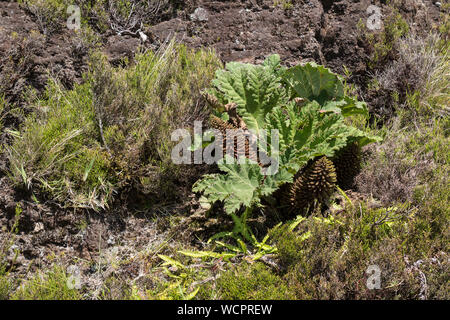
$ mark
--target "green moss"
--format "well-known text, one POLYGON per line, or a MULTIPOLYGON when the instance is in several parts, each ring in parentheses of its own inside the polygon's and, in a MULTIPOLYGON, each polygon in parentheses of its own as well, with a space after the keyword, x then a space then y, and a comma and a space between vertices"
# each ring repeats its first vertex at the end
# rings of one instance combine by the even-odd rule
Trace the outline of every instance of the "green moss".
POLYGON ((252 300, 268 300, 272 299, 276 300, 289 299, 293 299, 293 295, 282 279, 271 271, 264 265, 258 262, 251 265, 244 263, 233 270, 233 269, 221 275, 217 283, 219 293, 222 299, 241 300, 247 299, 252 300))
POLYGON ((287 224, 280 227, 275 228, 270 232, 273 243, 276 245, 278 258, 283 266, 289 266, 295 263, 300 260, 302 253, 302 244, 304 240, 297 232, 289 231, 289 227, 287 224))

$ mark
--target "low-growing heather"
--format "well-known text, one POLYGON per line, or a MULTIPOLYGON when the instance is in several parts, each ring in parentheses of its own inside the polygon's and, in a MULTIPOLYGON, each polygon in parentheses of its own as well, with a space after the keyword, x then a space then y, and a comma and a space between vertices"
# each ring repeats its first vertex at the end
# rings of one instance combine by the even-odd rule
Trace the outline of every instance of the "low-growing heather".
POLYGON ((150 23, 157 22, 166 17, 170 17, 174 15, 178 9, 182 8, 189 4, 189 1, 155 0, 144 1, 130 0, 109 1, 105 0, 31 0, 19 0, 18 2, 31 14, 38 25, 41 32, 47 36, 59 31, 73 12, 68 11, 69 6, 76 5, 80 10, 80 22, 83 27, 89 26, 100 33, 104 33, 109 30, 111 30, 120 35, 125 34, 137 34, 137 31, 145 29, 150 23))

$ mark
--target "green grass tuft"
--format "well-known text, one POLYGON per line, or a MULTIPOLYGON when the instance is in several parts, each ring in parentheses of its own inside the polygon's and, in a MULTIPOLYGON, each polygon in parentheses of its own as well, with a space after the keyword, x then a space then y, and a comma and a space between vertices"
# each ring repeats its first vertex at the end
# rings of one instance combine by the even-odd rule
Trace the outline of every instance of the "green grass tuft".
POLYGON ((171 131, 181 128, 192 127, 195 119, 200 120, 209 115, 209 110, 202 100, 200 91, 208 85, 220 63, 212 51, 195 51, 173 42, 162 51, 137 54, 134 64, 124 67, 112 67, 102 53, 94 53, 91 58, 90 71, 83 84, 75 86, 73 90, 67 90, 54 80, 49 81, 45 97, 32 102, 36 111, 26 119, 21 129, 21 133, 7 150, 10 163, 10 177, 15 184, 30 189, 43 191, 55 200, 72 207, 105 208, 114 198, 116 192, 133 190, 149 200, 154 195, 159 194, 161 198, 172 199, 182 181, 189 185, 189 171, 173 164, 170 157, 174 144, 171 140, 171 131))

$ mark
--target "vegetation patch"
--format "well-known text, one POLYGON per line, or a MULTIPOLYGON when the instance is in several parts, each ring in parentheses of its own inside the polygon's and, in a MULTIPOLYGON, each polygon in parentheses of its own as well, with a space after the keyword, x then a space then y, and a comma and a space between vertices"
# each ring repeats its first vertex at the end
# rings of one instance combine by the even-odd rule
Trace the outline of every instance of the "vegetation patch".
POLYGON ((293 1, 201 2, 208 21, 191 20, 197 1, 145 1, 26 0, 0 4, 0 87, 0 299, 112 299, 131 300, 154 299, 449 299, 449 153, 448 3, 424 2, 424 8, 410 1, 381 2, 383 29, 375 31, 365 29, 366 5, 355 1, 293 1), (192 136, 195 119, 216 130, 211 140, 189 146, 189 151, 206 151, 217 142, 217 150, 232 151, 215 165, 179 165, 172 163, 172 131, 185 128, 192 136), (81 11, 81 30, 67 30, 68 5, 78 5, 81 11), (242 34, 234 21, 238 11, 252 32, 242 34), (211 49, 189 49, 177 40, 198 48, 206 44, 217 48, 225 66, 211 49), (267 132, 267 138, 256 142, 256 155, 251 152, 251 137, 267 132), (371 270, 379 270, 379 288, 370 287, 371 270), (359 37, 354 37, 355 21, 362 17, 359 37), (237 130, 238 136, 218 139, 230 129, 237 130), (176 40, 165 41, 177 29, 176 40), (271 141, 279 136, 278 149, 271 141), (428 27, 430 20, 442 24, 428 27), (336 74, 344 69, 346 78, 336 74), (309 10, 301 20, 295 18, 309 10))
POLYGON ((30 102, 36 111, 26 119, 7 151, 10 164, 10 176, 16 185, 35 192, 43 191, 67 206, 92 208, 96 210, 106 207, 121 190, 125 189, 146 195, 149 202, 153 200, 152 195, 159 194, 160 198, 173 199, 180 181, 189 183, 189 171, 173 164, 170 157, 173 144, 171 134, 173 130, 191 126, 195 120, 204 118, 210 112, 200 96, 200 91, 207 86, 220 63, 211 51, 195 51, 172 43, 166 48, 156 53, 148 52, 137 55, 135 63, 126 67, 111 67, 103 54, 93 53, 90 64, 90 72, 86 75, 84 83, 66 91, 56 80, 50 80, 44 97, 30 102))

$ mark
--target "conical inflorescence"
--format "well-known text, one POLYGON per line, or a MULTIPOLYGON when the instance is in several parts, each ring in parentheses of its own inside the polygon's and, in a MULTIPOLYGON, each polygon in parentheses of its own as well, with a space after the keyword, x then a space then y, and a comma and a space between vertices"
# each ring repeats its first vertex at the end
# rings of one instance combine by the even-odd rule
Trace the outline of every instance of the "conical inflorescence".
POLYGON ((322 157, 311 162, 294 177, 294 182, 286 186, 283 197, 283 201, 289 208, 290 212, 308 209, 316 202, 321 203, 327 200, 331 196, 336 184, 336 173, 332 161, 325 157, 322 157))
POLYGON ((348 189, 352 188, 354 184, 354 180, 360 171, 361 167, 361 149, 358 143, 352 143, 347 146, 338 152, 332 160, 334 165, 336 169, 337 183, 341 189, 348 189))
POLYGON ((218 117, 213 115, 210 119, 210 125, 221 132, 223 139, 223 155, 227 154, 227 148, 231 148, 229 154, 235 158, 244 157, 252 160, 258 162, 256 143, 252 143, 251 135, 249 131, 242 128, 239 128, 235 125, 229 122, 225 121, 218 117), (227 144, 227 130, 236 130, 232 133, 234 134, 233 142, 227 144), (250 146, 253 148, 250 151, 250 146))
POLYGON ((224 135, 226 134, 226 130, 229 129, 237 129, 234 125, 226 121, 225 121, 218 117, 214 115, 212 115, 210 119, 210 124, 212 127, 213 128, 218 130, 224 135))

